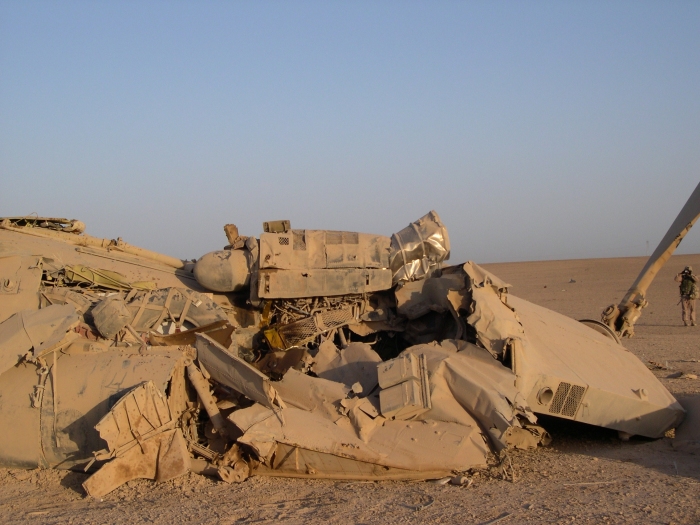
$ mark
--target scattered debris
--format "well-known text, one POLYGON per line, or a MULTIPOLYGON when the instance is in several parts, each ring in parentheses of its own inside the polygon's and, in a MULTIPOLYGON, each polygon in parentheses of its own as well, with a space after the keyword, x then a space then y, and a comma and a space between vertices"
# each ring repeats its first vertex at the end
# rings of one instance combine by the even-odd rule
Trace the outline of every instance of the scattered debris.
POLYGON ((467 488, 473 483, 473 479, 470 478, 466 476, 460 475, 459 475, 449 479, 449 483, 453 485, 460 486, 467 488))
POLYGON ((664 365, 660 363, 650 360, 648 362, 650 366, 647 367, 651 370, 671 370, 669 369, 668 364, 664 365))

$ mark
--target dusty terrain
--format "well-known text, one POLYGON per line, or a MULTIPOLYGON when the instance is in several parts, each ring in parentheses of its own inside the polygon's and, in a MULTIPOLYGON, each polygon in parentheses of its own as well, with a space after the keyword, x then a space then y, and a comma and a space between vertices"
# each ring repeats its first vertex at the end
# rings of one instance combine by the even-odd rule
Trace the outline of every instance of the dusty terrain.
MULTIPOLYGON (((544 418, 540 420, 555 438, 550 447, 531 452, 510 453, 516 480, 505 480, 497 468, 475 475, 469 488, 433 483, 382 482, 374 483, 293 480, 256 477, 236 486, 194 475, 157 485, 148 481, 133 481, 98 501, 86 498, 81 487, 85 474, 56 471, 29 471, 0 469, 0 519, 4 523, 200 523, 215 524, 288 522, 304 524, 429 522, 440 523, 700 523, 700 456, 687 449, 678 450, 679 439, 620 441, 614 432, 544 418)), ((620 299, 645 262, 644 258, 493 264, 483 266, 513 285, 513 294, 573 317, 598 319, 603 307, 620 299)), ((682 327, 674 274, 690 263, 700 271, 700 255, 674 256, 657 277, 649 293, 650 304, 637 325, 637 336, 623 343, 645 362, 654 361, 669 369, 653 372, 678 399, 687 400, 700 396, 700 379, 669 379, 676 371, 700 375, 700 328, 682 327)))

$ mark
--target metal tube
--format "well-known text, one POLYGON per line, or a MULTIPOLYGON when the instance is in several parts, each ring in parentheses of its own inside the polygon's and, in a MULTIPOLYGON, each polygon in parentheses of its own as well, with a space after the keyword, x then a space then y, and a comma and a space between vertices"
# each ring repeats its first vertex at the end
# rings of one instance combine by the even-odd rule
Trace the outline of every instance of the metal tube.
POLYGON ((227 437, 227 430, 225 425, 225 421, 218 408, 209 388, 209 383, 204 377, 201 371, 196 367, 192 361, 188 360, 186 365, 189 380, 193 385, 217 433, 224 437, 227 437))

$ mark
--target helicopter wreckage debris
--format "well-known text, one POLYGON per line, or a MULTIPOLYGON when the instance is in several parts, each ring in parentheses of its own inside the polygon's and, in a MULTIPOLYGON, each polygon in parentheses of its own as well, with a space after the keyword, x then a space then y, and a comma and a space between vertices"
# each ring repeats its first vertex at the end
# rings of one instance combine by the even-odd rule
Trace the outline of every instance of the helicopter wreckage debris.
POLYGON ((603 332, 507 294, 510 286, 474 263, 445 267, 450 248, 447 231, 435 211, 390 238, 362 233, 291 229, 288 221, 267 222, 259 239, 240 236, 234 225, 224 227, 230 245, 190 263, 115 241, 86 236, 79 221, 30 217, 4 218, 0 224, 0 425, 0 464, 9 467, 78 469, 93 472, 84 484, 87 494, 99 498, 135 477, 165 481, 191 471, 238 483, 253 475, 342 479, 442 479, 492 464, 501 452, 511 448, 532 449, 551 441, 545 429, 537 424, 537 413, 608 427, 628 434, 658 437, 681 422, 685 411, 638 359, 603 332))

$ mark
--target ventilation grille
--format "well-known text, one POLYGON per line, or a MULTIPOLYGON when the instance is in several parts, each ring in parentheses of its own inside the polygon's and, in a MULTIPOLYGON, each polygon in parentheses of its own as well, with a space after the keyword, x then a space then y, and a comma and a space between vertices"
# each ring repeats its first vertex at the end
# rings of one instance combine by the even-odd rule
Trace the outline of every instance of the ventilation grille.
POLYGON ((574 417, 580 403, 585 392, 585 388, 577 385, 573 385, 570 390, 563 407, 562 411, 562 415, 574 417))
POLYGON ((582 386, 569 384, 565 382, 560 382, 549 409, 549 413, 554 414, 560 414, 567 417, 574 417, 580 404, 586 389, 582 386))
POLYGON ((570 383, 561 382, 558 387, 550 406, 549 412, 557 414, 561 412, 564 402, 571 387, 570 383))
POLYGON ((307 342, 320 334, 335 328, 349 324, 355 319, 354 308, 344 308, 335 310, 326 310, 314 316, 290 323, 278 328, 278 332, 282 338, 287 348, 307 342))
POLYGON ((290 241, 289 237, 278 237, 278 238, 279 245, 288 246, 290 243, 290 241))

